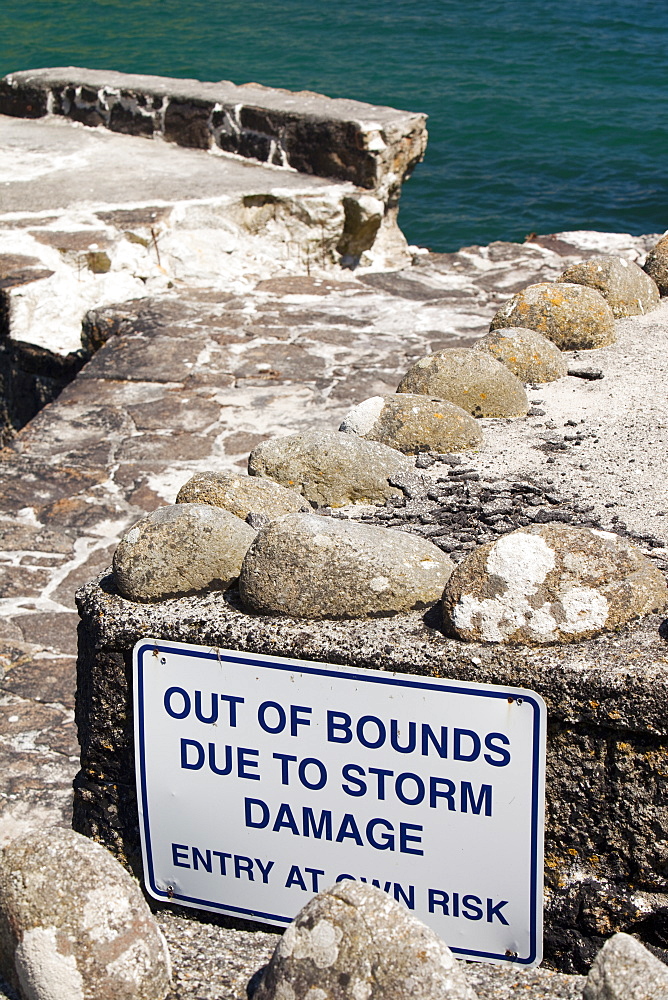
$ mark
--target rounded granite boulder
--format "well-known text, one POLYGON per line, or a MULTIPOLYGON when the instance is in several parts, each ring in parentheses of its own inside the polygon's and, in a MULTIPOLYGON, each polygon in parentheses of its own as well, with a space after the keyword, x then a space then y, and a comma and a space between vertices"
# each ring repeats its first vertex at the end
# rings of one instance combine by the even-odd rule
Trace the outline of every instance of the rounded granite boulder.
POLYGON ((635 617, 666 606, 668 599, 665 577, 630 541, 613 534, 595 529, 550 525, 533 525, 502 536, 497 540, 481 546, 458 565, 443 593, 443 618, 447 633, 464 640, 534 645, 569 642, 589 638, 622 625, 635 617))
POLYGON ((213 589, 225 590, 237 579, 244 556, 256 532, 239 518, 225 510, 204 503, 183 503, 159 508, 135 524, 120 540, 113 558, 113 572, 120 593, 128 599, 139 602, 151 602, 213 589))
POLYGON ((530 406, 522 384, 506 367, 486 352, 457 348, 447 348, 419 360, 409 369, 397 388, 397 392, 421 394, 448 401, 476 417, 514 417, 526 415, 530 406))
POLYGON ((311 514, 289 514, 261 528, 246 555, 240 572, 239 587, 242 602, 250 611, 268 614, 281 614, 297 618, 357 618, 373 615, 387 615, 427 606, 438 600, 454 567, 450 558, 429 541, 409 533, 311 514))
POLYGON ((668 295, 668 234, 665 234, 658 242, 655 246, 648 254, 643 269, 656 284, 662 297, 668 295))
POLYGON ((536 331, 528 328, 509 327, 492 331, 475 343, 474 349, 487 352, 504 365, 524 383, 544 383, 554 381, 567 375, 567 362, 559 348, 550 340, 536 331))
POLYGON ((195 474, 180 490, 176 499, 176 503, 203 503, 224 509, 245 521, 250 513, 264 515, 271 518, 294 512, 311 509, 300 494, 268 479, 230 473, 212 471, 195 474))
POLYGON ((575 283, 590 287, 600 292, 609 304, 615 318, 621 318, 649 313, 658 307, 660 300, 659 290, 655 282, 636 264, 622 257, 610 255, 604 255, 591 258, 568 267, 559 278, 559 282, 575 283))
POLYGON ((0 975, 26 1000, 163 1000, 170 985, 170 963, 166 943, 144 899, 140 887, 104 847, 69 829, 54 828, 20 837, 0 852, 0 975))
POLYGON ((556 344, 559 349, 569 351, 599 348, 615 342, 616 337, 612 310, 600 292, 585 285, 561 282, 543 282, 529 286, 515 295, 499 309, 490 326, 490 331, 510 327, 520 327, 534 329, 556 344))
POLYGON ((617 933, 607 940, 597 955, 587 977, 583 993, 583 1000, 665 1000, 668 996, 668 967, 630 934, 617 933))
POLYGON ((390 485, 389 479, 399 474, 413 471, 413 463, 398 451, 383 444, 335 431, 307 431, 302 433, 268 440, 258 444, 249 456, 248 469, 250 475, 266 477, 297 491, 312 505, 338 507, 360 502, 383 503, 388 497, 402 495, 399 489, 390 485))
POLYGON ((367 883, 345 879, 311 899, 284 932, 264 973, 253 1000, 410 1000, 475 1000, 475 994, 466 979, 464 964, 458 962, 440 937, 381 889, 367 883))
POLYGON ((383 443, 405 453, 415 454, 424 451, 448 453, 479 449, 482 445, 482 433, 476 420, 460 407, 446 401, 432 399, 420 394, 399 393, 392 395, 371 397, 354 407, 344 418, 338 430, 383 443))

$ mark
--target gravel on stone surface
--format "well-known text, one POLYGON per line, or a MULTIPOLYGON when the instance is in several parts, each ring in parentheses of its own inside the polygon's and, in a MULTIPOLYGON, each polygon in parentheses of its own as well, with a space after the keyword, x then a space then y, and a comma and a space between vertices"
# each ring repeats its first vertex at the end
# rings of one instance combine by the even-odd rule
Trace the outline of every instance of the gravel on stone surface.
POLYGON ((457 1000, 476 1000, 464 973, 464 968, 439 936, 404 906, 378 887, 359 881, 345 879, 314 895, 300 910, 286 929, 255 991, 251 995, 252 1000, 285 1000, 289 997, 340 1000, 391 1000, 434 1000, 447 997, 457 1000))
MULTIPOLYGON (((165 908, 156 914, 157 921, 167 941, 172 965, 172 987, 164 1000, 248 1000, 247 986, 251 980, 269 961, 279 938, 278 932, 259 928, 243 930, 205 922, 191 916, 185 917, 165 908)), ((586 980, 584 976, 562 974, 545 968, 527 969, 468 962, 464 964, 466 977, 479 1000, 512 1000, 519 995, 526 1000, 580 1000, 586 980)), ((0 980, 0 1000, 19 1000, 18 995, 0 980)))
MULTIPOLYGON (((523 480, 504 480, 482 475, 476 462, 449 455, 425 454, 418 459, 418 467, 431 472, 431 476, 394 477, 393 481, 402 487, 403 496, 386 500, 384 507, 376 509, 347 507, 331 516, 358 518, 364 522, 416 533, 428 538, 457 563, 478 546, 526 525, 556 523, 581 527, 602 528, 602 521, 594 512, 594 507, 563 489, 546 482, 544 476, 532 475, 523 480)), ((614 514, 607 530, 633 540, 651 557, 658 568, 668 571, 668 555, 662 539, 654 535, 630 531, 614 514)))
MULTIPOLYGON (((157 921, 167 941, 172 965, 172 985, 164 1000, 248 1000, 247 988, 250 981, 269 961, 279 938, 279 932, 258 928, 245 930, 209 923, 192 917, 185 917, 166 909, 156 913, 157 921)), ((519 994, 524 1000, 580 1000, 586 980, 584 976, 563 974, 545 968, 527 969, 465 962, 465 974, 479 1000, 511 1000, 519 994)), ((19 1000, 18 995, 0 979, 0 1000, 19 1000)))
MULTIPOLYGON (((172 963, 173 985, 165 1000, 248 1000, 247 986, 252 977, 268 963, 279 939, 279 933, 254 924, 254 929, 240 930, 213 923, 203 922, 169 909, 157 912, 158 923, 168 943, 172 963)), ((561 974, 547 969, 527 969, 466 962, 464 966, 467 979, 480 1000, 509 1000, 519 994, 527 1000, 579 1000, 586 979, 582 976, 561 974)))

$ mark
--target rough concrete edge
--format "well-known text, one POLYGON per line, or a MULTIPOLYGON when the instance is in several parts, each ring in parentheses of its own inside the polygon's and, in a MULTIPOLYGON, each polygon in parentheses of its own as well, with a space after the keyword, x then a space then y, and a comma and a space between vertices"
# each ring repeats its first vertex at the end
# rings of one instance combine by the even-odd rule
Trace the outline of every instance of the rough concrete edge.
POLYGON ((194 631, 199 645, 242 650, 373 669, 532 689, 545 700, 551 720, 570 725, 586 724, 619 733, 639 732, 657 739, 668 734, 668 722, 663 711, 668 692, 666 625, 662 615, 648 615, 592 640, 564 645, 533 647, 461 642, 443 635, 436 608, 389 617, 342 620, 320 620, 316 624, 282 616, 274 617, 250 614, 239 607, 234 591, 215 592, 149 604, 137 604, 120 597, 108 570, 77 591, 76 601, 80 616, 98 648, 128 654, 136 642, 148 636, 175 641, 194 642, 194 631), (628 645, 643 652, 641 667, 629 662, 628 645))
POLYGON ((375 191, 385 200, 396 201, 403 180, 424 155, 427 138, 424 115, 306 92, 292 92, 250 84, 241 86, 225 81, 213 83, 94 70, 76 67, 56 67, 10 73, 0 81, 0 114, 34 119, 52 113, 89 126, 101 126, 116 132, 152 137, 159 136, 183 146, 231 153, 277 166, 332 179, 352 181, 356 186, 375 191))

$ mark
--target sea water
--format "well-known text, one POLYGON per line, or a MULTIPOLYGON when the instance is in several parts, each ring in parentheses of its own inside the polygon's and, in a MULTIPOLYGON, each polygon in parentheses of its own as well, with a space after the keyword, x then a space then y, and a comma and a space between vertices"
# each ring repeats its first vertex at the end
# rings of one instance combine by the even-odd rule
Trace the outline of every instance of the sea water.
POLYGON ((668 223, 668 0, 315 0, 0 0, 0 73, 42 66, 72 65, 211 80, 253 81, 293 89, 308 89, 429 114, 428 154, 403 191, 400 222, 410 242, 443 251, 496 239, 522 240, 528 233, 582 228, 639 233, 664 231, 668 223))

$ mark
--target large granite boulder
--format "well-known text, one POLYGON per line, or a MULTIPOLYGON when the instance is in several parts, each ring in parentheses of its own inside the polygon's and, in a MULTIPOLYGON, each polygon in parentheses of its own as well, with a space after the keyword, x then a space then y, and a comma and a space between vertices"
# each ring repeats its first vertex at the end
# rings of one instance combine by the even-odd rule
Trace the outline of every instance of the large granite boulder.
POLYGON ((568 368, 566 360, 557 346, 550 340, 536 331, 528 328, 511 327, 494 330, 476 342, 473 349, 487 352, 504 365, 524 383, 544 383, 553 381, 566 376, 568 368))
POLYGON ((598 954, 589 972, 583 993, 584 1000, 668 1000, 668 967, 653 955, 636 939, 625 933, 617 933, 607 941, 598 954))
POLYGON ((463 964, 459 964, 445 943, 430 929, 380 889, 366 883, 345 880, 312 898, 287 928, 276 948, 253 1000, 408 1000, 475 1000, 475 994, 467 982, 463 964))
POLYGON ((591 287, 600 292, 609 304, 615 318, 621 318, 648 313, 657 308, 660 302, 659 290, 656 284, 637 264, 622 257, 610 255, 603 255, 594 257, 570 266, 563 272, 557 281, 580 284, 591 287))
POLYGON ((484 352, 458 348, 447 348, 419 360, 409 369, 397 388, 397 392, 422 394, 451 402, 476 417, 513 417, 526 415, 529 406, 525 391, 519 379, 493 357, 484 352))
POLYGON ((309 506, 298 492, 283 487, 269 479, 231 473, 210 471, 196 474, 180 489, 176 499, 176 503, 204 503, 224 509, 244 520, 251 514, 258 514, 271 518, 294 512, 309 510, 309 506))
POLYGON ((302 433, 268 440, 257 445, 249 456, 248 469, 250 475, 270 478, 282 485, 297 490, 313 505, 338 507, 357 502, 383 503, 389 496, 401 496, 401 491, 389 483, 390 477, 413 470, 413 463, 398 451, 383 444, 364 440, 354 435, 328 431, 307 431, 302 433))
POLYGON ((585 285, 561 282, 542 282, 530 286, 519 292, 501 307, 491 322, 490 330, 511 327, 526 327, 536 330, 552 341, 562 350, 584 350, 602 347, 615 342, 614 316, 610 307, 599 291, 585 285))
POLYGON ((653 249, 648 253, 644 266, 644 270, 656 284, 662 296, 668 295, 668 234, 659 240, 653 249))
POLYGON ((224 590, 238 577, 242 561, 256 533, 253 529, 228 511, 203 503, 183 503, 159 508, 136 523, 120 540, 113 558, 113 573, 120 593, 128 599, 141 602, 156 601, 211 589, 224 590))
POLYGON ((338 430, 382 443, 405 453, 413 454, 424 451, 447 453, 478 449, 482 446, 482 433, 479 425, 474 418, 460 407, 442 400, 431 399, 421 394, 398 393, 393 395, 374 396, 355 406, 344 418, 338 430))
POLYGON ((668 603, 666 581, 661 572, 630 542, 614 534, 593 529, 544 524, 522 528, 478 548, 457 566, 443 593, 443 614, 446 631, 463 640, 538 645, 590 638, 668 603))
POLYGON ((169 988, 170 964, 166 943, 135 881, 105 848, 71 830, 55 828, 19 837, 0 853, 0 975, 26 1000, 162 1000, 169 988))
POLYGON ((371 615, 384 615, 426 606, 439 599, 454 566, 448 556, 430 542, 415 535, 313 514, 290 514, 274 521, 259 531, 244 560, 239 580, 242 602, 250 611, 302 618, 353 618, 371 615))

